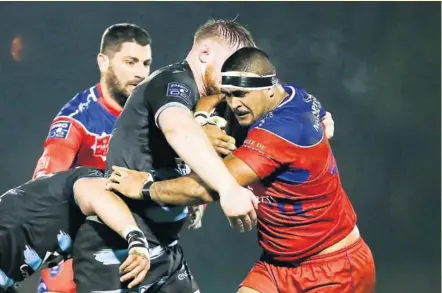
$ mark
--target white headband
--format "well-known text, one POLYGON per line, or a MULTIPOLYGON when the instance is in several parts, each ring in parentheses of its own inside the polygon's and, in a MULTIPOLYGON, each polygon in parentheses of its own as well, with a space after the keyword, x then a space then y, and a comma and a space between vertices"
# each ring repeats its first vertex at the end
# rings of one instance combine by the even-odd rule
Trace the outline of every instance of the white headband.
POLYGON ((258 90, 263 90, 272 88, 278 84, 278 81, 275 74, 262 76, 255 73, 236 71, 231 71, 227 72, 222 72, 222 77, 244 78, 246 81, 248 77, 249 78, 256 81, 254 83, 258 80, 264 84, 272 83, 270 85, 260 86, 244 86, 229 84, 221 84, 220 89, 236 89, 250 91, 258 90))

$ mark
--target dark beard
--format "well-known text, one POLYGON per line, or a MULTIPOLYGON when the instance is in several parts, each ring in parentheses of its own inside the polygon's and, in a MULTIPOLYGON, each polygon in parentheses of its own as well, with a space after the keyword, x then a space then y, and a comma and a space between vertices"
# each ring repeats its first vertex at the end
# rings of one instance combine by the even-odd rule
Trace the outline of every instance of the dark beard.
POLYGON ((112 93, 111 94, 113 99, 123 108, 128 98, 128 96, 120 92, 112 91, 112 93))
POLYGON ((112 68, 110 68, 106 76, 106 83, 109 88, 111 97, 114 100, 123 108, 129 96, 125 93, 117 79, 114 72, 113 72, 112 68))

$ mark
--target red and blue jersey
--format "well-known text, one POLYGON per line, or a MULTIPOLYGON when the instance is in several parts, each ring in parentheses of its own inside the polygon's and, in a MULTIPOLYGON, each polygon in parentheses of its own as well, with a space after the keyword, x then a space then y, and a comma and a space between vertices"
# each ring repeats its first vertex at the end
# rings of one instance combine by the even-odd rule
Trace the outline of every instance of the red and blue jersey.
POLYGON ((78 93, 63 107, 53 120, 50 126, 49 132, 44 144, 44 151, 38 162, 33 178, 46 174, 66 170, 78 166, 89 166, 104 169, 106 162, 106 156, 109 142, 114 125, 122 109, 113 108, 103 97, 100 84, 98 84, 92 87, 78 93))
POLYGON ((318 100, 303 89, 293 85, 283 85, 288 95, 278 106, 252 125, 243 146, 234 151, 234 155, 246 163, 261 179, 250 186, 260 202, 258 210, 258 237, 265 254, 277 261, 290 262, 297 261, 313 255, 338 242, 350 233, 356 224, 356 216, 352 206, 343 188, 333 153, 325 135, 321 119, 325 112, 318 100))

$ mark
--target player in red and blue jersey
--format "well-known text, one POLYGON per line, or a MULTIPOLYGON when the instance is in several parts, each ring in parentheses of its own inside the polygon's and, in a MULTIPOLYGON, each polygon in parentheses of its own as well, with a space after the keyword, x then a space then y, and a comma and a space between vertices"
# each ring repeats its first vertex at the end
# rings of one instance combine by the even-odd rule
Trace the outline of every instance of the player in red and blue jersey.
MULTIPOLYGON (((104 169, 106 165, 106 156, 111 133, 115 123, 127 99, 137 85, 149 75, 152 60, 151 47, 151 38, 145 30, 133 24, 115 24, 106 29, 101 40, 100 52, 97 57, 97 61, 101 74, 100 82, 94 86, 78 93, 61 110, 53 120, 47 137, 44 143, 44 151, 37 164, 33 178, 47 174, 65 170, 78 166, 89 166, 104 169)), ((53 291, 51 292, 70 293, 75 292, 75 285, 73 281, 72 260, 68 260, 65 264, 42 271, 42 277, 39 287, 39 292, 53 291)))
MULTIPOLYGON (((223 65, 221 90, 226 96, 227 103, 240 124, 249 128, 244 144, 223 160, 226 166, 239 183, 250 188, 259 199, 257 214, 258 218, 258 241, 263 250, 263 254, 241 284, 239 293, 298 293, 305 292, 344 293, 374 293, 375 279, 375 269, 373 257, 369 248, 363 240, 356 225, 356 214, 343 188, 335 159, 321 122, 321 114, 324 110, 317 99, 296 85, 282 85, 278 83, 273 65, 265 53, 256 48, 243 48, 234 53, 223 65)), ((159 202, 184 205, 210 201, 214 198, 196 175, 148 184, 149 192, 144 191, 143 196, 159 202)), ((128 189, 138 174, 131 171, 135 176, 120 178, 114 175, 112 188, 136 198, 137 193, 128 189)))
POLYGON ((264 253, 242 283, 239 292, 259 292, 263 293, 282 292, 357 292, 366 293, 374 291, 375 277, 374 261, 370 250, 360 236, 356 223, 356 214, 342 186, 336 162, 321 123, 321 105, 318 100, 303 89, 293 85, 280 85, 275 77, 275 69, 265 53, 255 48, 245 48, 238 51, 224 63, 222 89, 227 97, 227 102, 241 125, 250 127, 243 146, 234 151, 232 157, 226 160, 229 169, 243 185, 249 185, 260 201, 258 212, 258 239, 264 253))

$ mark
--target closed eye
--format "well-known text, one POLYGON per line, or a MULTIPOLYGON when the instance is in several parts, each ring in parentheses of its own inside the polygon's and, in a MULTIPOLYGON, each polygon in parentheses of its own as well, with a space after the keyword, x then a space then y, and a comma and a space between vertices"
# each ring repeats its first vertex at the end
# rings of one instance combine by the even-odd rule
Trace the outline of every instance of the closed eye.
POLYGON ((230 91, 226 91, 222 89, 221 88, 221 93, 225 95, 227 99, 228 98, 231 98, 232 97, 232 93, 228 92, 230 91))
POLYGON ((236 97, 240 98, 245 96, 245 92, 243 91, 235 91, 230 94, 236 97))

